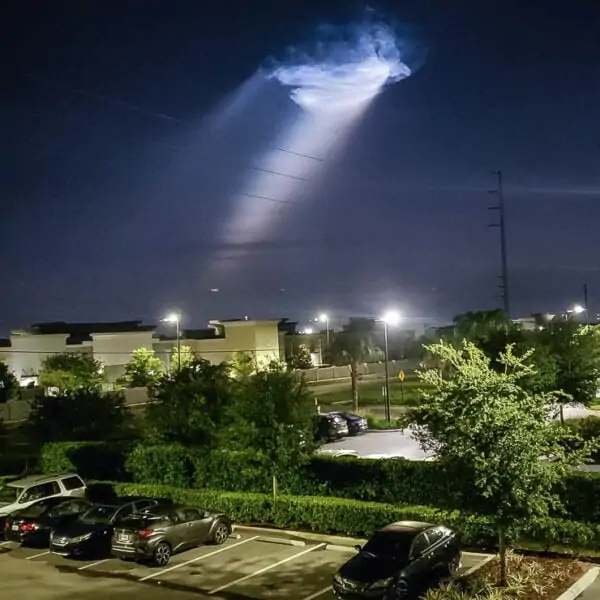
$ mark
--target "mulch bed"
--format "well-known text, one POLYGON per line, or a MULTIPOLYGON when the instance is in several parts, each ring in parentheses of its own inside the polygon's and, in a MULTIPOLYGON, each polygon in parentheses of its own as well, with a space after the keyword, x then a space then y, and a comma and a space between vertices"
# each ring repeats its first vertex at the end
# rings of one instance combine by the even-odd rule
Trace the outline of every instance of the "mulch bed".
MULTIPOLYGON (((507 598, 513 597, 523 600, 555 600, 578 580, 592 565, 569 558, 555 558, 533 557, 510 553, 507 559, 507 586, 504 590, 507 598)), ((488 583, 495 587, 499 580, 499 560, 495 558, 475 571, 464 583, 470 587, 475 581, 488 583)))

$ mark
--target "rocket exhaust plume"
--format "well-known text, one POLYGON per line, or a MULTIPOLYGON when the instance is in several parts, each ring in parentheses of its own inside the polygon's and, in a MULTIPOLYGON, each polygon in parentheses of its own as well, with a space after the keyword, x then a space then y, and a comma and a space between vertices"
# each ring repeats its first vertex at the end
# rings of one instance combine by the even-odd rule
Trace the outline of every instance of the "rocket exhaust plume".
MULTIPOLYGON (((262 72, 265 78, 276 81, 289 90, 289 96, 300 109, 292 123, 283 123, 281 132, 272 149, 263 156, 239 193, 238 202, 224 232, 223 241, 229 245, 248 245, 265 239, 275 223, 289 217, 321 179, 327 168, 346 143, 372 102, 385 87, 410 76, 411 70, 404 60, 405 46, 391 27, 384 23, 368 21, 346 26, 323 25, 317 28, 316 35, 306 47, 288 47, 284 61, 272 61, 262 72), (322 160, 311 160, 306 157, 314 157, 322 160)), ((229 261, 226 266, 232 268, 237 261, 229 261)))

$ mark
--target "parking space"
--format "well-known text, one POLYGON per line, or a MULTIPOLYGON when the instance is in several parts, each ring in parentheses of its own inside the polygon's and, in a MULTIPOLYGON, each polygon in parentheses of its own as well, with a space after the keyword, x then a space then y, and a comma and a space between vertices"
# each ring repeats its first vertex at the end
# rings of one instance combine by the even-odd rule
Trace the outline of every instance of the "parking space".
MULTIPOLYGON (((174 555, 168 566, 163 568, 152 567, 110 558, 86 561, 73 560, 52 554, 42 549, 24 548, 12 543, 0 544, 0 580, 10 580, 13 570, 9 565, 17 563, 29 572, 41 569, 68 577, 80 587, 101 580, 114 582, 106 589, 113 589, 117 583, 131 587, 127 597, 145 599, 149 588, 161 588, 164 600, 170 600, 188 592, 196 598, 213 598, 271 600, 282 598, 293 600, 334 600, 331 585, 333 574, 354 552, 350 549, 329 549, 325 543, 301 540, 283 535, 274 538, 246 533, 242 536, 232 537, 222 546, 206 546, 174 555)), ((481 563, 486 556, 464 553, 462 571, 466 571, 481 563)), ((97 585, 91 598, 99 598, 97 585)), ((48 595, 39 598, 52 598, 56 596, 48 595)))

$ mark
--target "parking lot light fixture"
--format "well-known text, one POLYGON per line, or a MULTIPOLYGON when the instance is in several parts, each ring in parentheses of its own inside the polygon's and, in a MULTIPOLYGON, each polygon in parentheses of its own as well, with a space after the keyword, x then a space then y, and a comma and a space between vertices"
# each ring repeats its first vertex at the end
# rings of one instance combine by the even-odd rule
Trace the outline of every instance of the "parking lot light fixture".
POLYGON ((174 312, 167 315, 162 321, 168 323, 176 323, 176 342, 177 346, 178 366, 179 370, 181 367, 181 333, 180 329, 181 315, 179 312, 174 312))
POLYGON ((385 406, 386 420, 391 423, 391 412, 389 386, 389 363, 388 340, 388 326, 394 326, 398 325, 401 319, 400 313, 394 310, 390 310, 385 313, 381 319, 384 325, 384 350, 385 372, 385 406))

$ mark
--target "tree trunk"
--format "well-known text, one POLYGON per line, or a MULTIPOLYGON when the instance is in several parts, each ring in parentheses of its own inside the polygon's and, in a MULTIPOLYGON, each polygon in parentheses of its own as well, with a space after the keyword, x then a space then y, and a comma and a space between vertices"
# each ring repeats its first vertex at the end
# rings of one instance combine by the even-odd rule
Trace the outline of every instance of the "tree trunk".
POLYGON ((273 499, 275 501, 277 500, 278 492, 278 483, 277 476, 273 475, 272 479, 273 499))
POLYGON ((561 425, 564 425, 564 408, 562 402, 560 404, 560 417, 561 425))
POLYGON ((359 399, 358 394, 358 371, 356 362, 352 361, 350 365, 351 383, 352 390, 353 410, 356 413, 358 410, 358 403, 359 399))
POLYGON ((507 582, 506 563, 506 547, 505 530, 503 526, 499 526, 498 529, 499 553, 500 571, 500 586, 505 587, 507 582))

